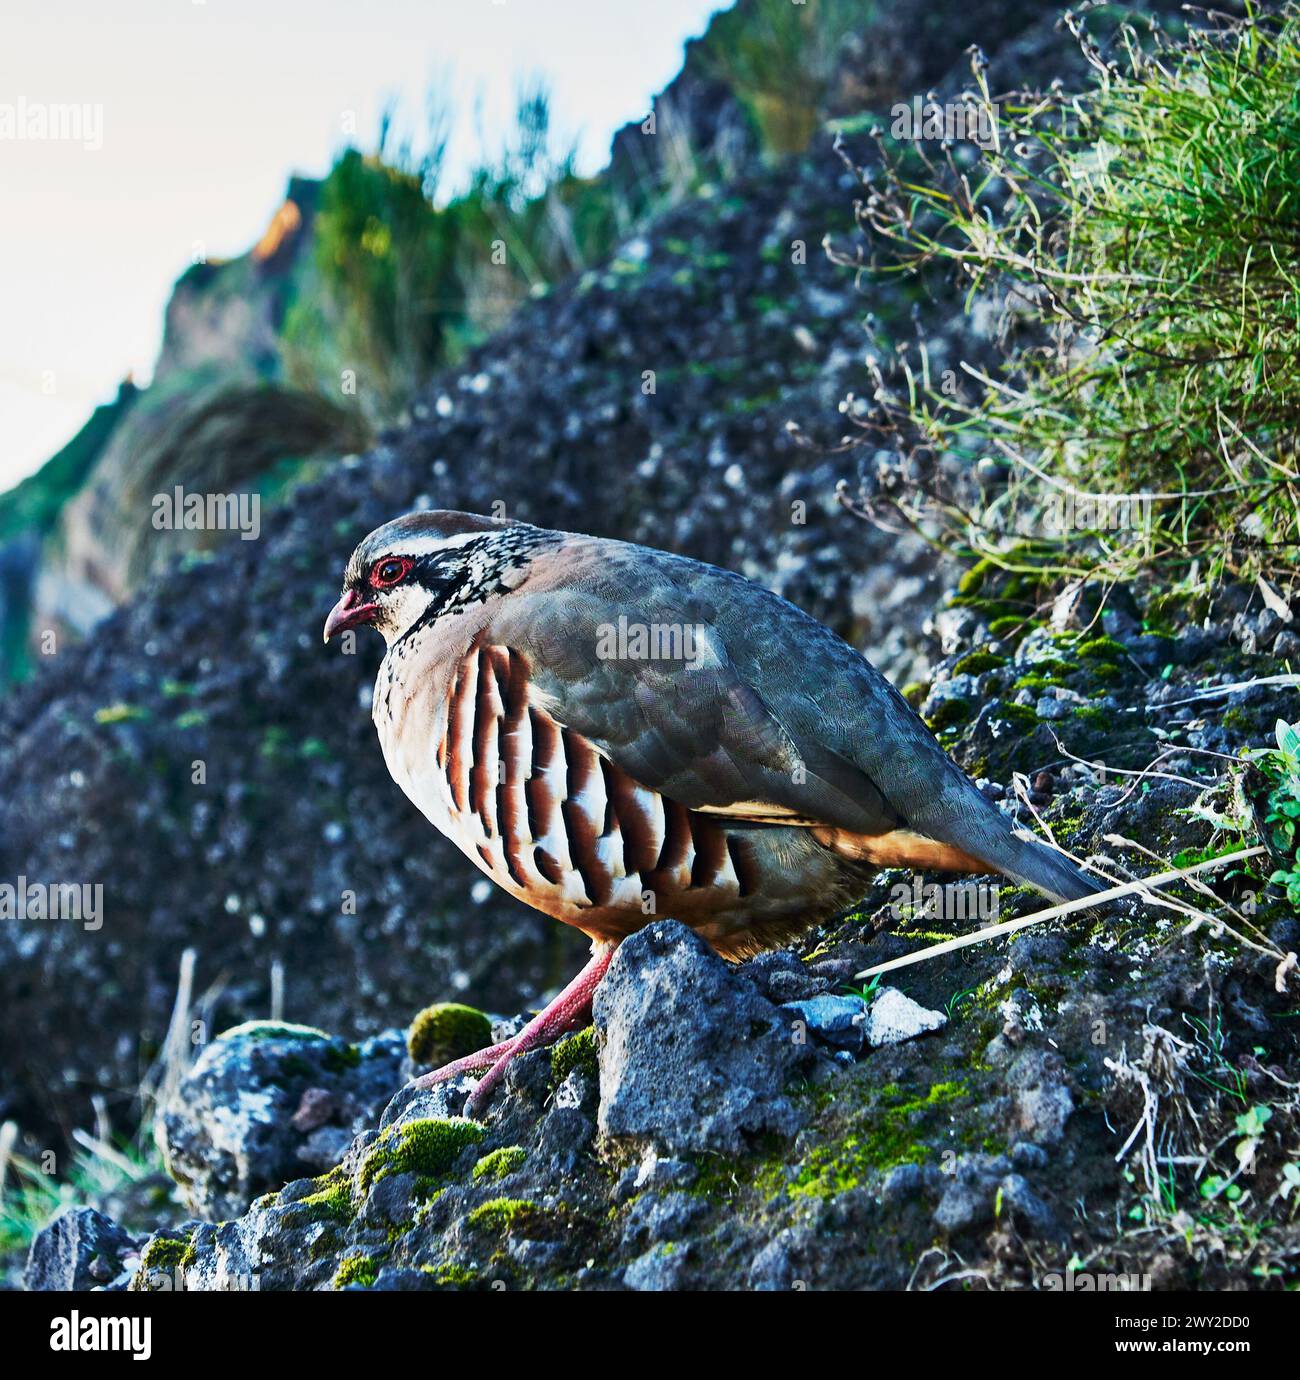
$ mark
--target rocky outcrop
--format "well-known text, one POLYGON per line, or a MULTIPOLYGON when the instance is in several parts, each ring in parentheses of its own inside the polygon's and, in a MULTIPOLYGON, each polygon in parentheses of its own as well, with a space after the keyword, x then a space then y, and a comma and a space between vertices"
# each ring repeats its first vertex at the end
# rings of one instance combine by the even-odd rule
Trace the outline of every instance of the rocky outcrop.
POLYGON ((598 1129, 604 1138, 672 1156, 693 1152, 734 1153, 761 1134, 791 1135, 801 1120, 785 1092, 808 1047, 797 1042, 786 1017, 731 971, 697 936, 675 921, 655 921, 623 943, 597 993, 593 1014, 602 1049, 598 1129))
POLYGON ((357 1132, 374 1123, 401 1081, 406 1045, 399 1033, 353 1045, 311 1028, 271 1022, 254 1022, 225 1033, 204 1050, 161 1108, 157 1132, 166 1163, 193 1215, 207 1220, 237 1216, 247 1210, 254 1198, 308 1171, 324 1171, 339 1161, 357 1132))
POLYGON ((85 1291, 125 1285, 130 1280, 130 1267, 138 1262, 143 1237, 133 1235, 95 1209, 82 1206, 67 1209, 54 1218, 33 1243, 23 1278, 24 1287, 30 1291, 85 1291))

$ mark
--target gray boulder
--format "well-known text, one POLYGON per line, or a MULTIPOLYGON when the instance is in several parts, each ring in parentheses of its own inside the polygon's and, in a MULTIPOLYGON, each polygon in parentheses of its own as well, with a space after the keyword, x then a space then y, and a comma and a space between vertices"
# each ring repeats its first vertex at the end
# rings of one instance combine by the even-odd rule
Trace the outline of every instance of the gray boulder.
POLYGON ((788 1079, 807 1055, 807 1046, 796 1042, 787 1017, 726 966, 699 937, 674 920, 656 921, 623 942, 595 996, 594 1017, 600 1036, 600 1104, 597 1128, 603 1137, 646 1142, 670 1155, 704 1151, 737 1152, 749 1136, 765 1132, 792 1135, 803 1121, 784 1092, 788 1079))
POLYGON ((73 1207, 59 1214, 33 1239, 24 1276, 24 1287, 29 1291, 84 1291, 109 1285, 127 1270, 125 1259, 138 1253, 141 1239, 133 1236, 105 1215, 89 1207, 73 1207))
POLYGON ((1011 1167, 1005 1157, 980 1154, 969 1154, 957 1157, 933 1215, 933 1222, 938 1229, 950 1236, 993 1222, 996 1214, 998 1188, 1011 1167))
POLYGON ((630 1290, 652 1292, 673 1291, 680 1287, 681 1278, 686 1263, 688 1248, 668 1241, 651 1248, 628 1265, 623 1274, 623 1284, 630 1290))
POLYGON ((1007 1083, 1014 1102, 1014 1130, 1020 1135, 1041 1145, 1054 1145, 1063 1138, 1066 1123, 1074 1111, 1074 1101, 1067 1082, 1068 1074, 1060 1057, 1053 1052, 1034 1049, 1021 1054, 1008 1070, 1007 1083))
POLYGON ((357 1132, 374 1124, 402 1080, 404 1042, 395 1031, 354 1046, 308 1027, 253 1022, 224 1033, 207 1047, 163 1107, 159 1123, 159 1139, 169 1171, 180 1185, 191 1212, 206 1220, 232 1219, 244 1212, 256 1197, 289 1181, 332 1168, 357 1132))

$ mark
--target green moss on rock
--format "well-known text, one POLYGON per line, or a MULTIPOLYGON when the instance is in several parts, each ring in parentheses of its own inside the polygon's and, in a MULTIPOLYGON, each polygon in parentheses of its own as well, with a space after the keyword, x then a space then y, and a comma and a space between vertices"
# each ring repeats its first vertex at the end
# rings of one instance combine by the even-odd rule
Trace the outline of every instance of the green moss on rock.
POLYGON ((1034 674, 1051 677, 1061 678, 1076 672, 1079 668, 1076 663, 1051 655, 1030 659, 1030 665, 1034 674))
POLYGON ((551 1073, 553 1083, 559 1085, 576 1067, 594 1076, 598 1070, 596 1033, 594 1025, 588 1027, 561 1040, 551 1050, 551 1073))
POLYGON ((305 1209, 310 1213, 313 1220, 328 1219, 344 1223, 350 1222, 355 1216, 351 1180, 341 1166, 337 1166, 326 1174, 314 1180, 315 1192, 299 1200, 294 1206, 305 1209))
POLYGON ((929 683, 912 681, 902 687, 901 693, 903 697, 912 708, 919 711, 920 707, 929 693, 929 683))
POLYGON ((332 1037, 327 1032, 313 1027, 284 1022, 266 1020, 245 1022, 223 1032, 216 1037, 220 1040, 246 1039, 251 1040, 271 1040, 275 1039, 313 1041, 330 1041, 332 1037))
POLYGON ((926 722, 933 732, 964 723, 971 717, 971 707, 968 701, 957 696, 942 700, 926 722))
POLYGON ((513 1233, 527 1236, 530 1232, 547 1222, 551 1215, 544 1207, 529 1200, 503 1198, 488 1201, 471 1211, 466 1220, 467 1226, 471 1229, 494 1235, 507 1235, 513 1233))
POLYGON ((1108 660, 1126 655, 1126 650, 1122 643, 1107 635, 1102 635, 1079 644, 1075 650, 1079 656, 1092 660, 1108 660))
POLYGON ((1000 640, 1017 642, 1033 628, 1041 625, 1039 620, 1017 615, 1004 615, 992 620, 989 625, 989 630, 992 636, 1000 640))
POLYGON ((322 1065, 326 1071, 337 1074, 358 1067, 362 1057, 360 1048, 355 1044, 344 1042, 340 1043, 332 1043, 322 1056, 322 1065))
POLYGON ((772 1197, 787 1196, 792 1200, 827 1199, 860 1186, 866 1179, 904 1163, 921 1163, 933 1157, 928 1135, 936 1119, 948 1116, 952 1104, 969 1096, 969 1087, 955 1080, 934 1083, 924 1095, 908 1097, 897 1084, 886 1084, 878 1090, 868 1108, 845 1127, 842 1135, 810 1148, 800 1164, 791 1168, 783 1156, 772 1159, 759 1175, 755 1187, 772 1197))
POLYGON ((195 1253, 192 1237, 186 1240, 180 1240, 164 1237, 155 1237, 147 1246, 141 1258, 141 1268, 147 1270, 171 1271, 187 1268, 195 1263, 195 1253))
POLYGON ((454 1263, 447 1263, 437 1267, 426 1265, 420 1267, 423 1272, 433 1277, 436 1284, 442 1287, 461 1288, 471 1287, 479 1283, 479 1277, 475 1271, 465 1266, 454 1263))
POLYGON ((175 1278, 196 1263, 196 1255, 193 1233, 186 1240, 163 1236, 155 1236, 146 1246, 129 1287, 132 1292, 151 1292, 154 1287, 151 1277, 158 1274, 175 1278))
POLYGON ((958 661, 954 667, 954 674, 979 675, 991 670, 997 669, 1007 664, 1007 658, 983 649, 978 649, 969 653, 958 661))
POLYGON ((485 1129, 477 1122, 464 1118, 427 1118, 389 1128, 369 1150, 360 1164, 357 1182, 360 1193, 367 1193, 374 1183, 392 1174, 411 1173, 437 1178, 446 1174, 465 1146, 479 1144, 486 1135, 485 1129))
POLYGON ((142 721, 149 718, 148 710, 123 703, 118 703, 95 710, 93 718, 98 725, 112 725, 127 722, 142 721))
POLYGON ((479 1159, 473 1170, 474 1180, 491 1179, 500 1179, 520 1168, 526 1159, 526 1152, 522 1146, 512 1146, 497 1149, 479 1159))
POLYGON ((378 1267, 375 1261, 363 1254, 355 1254, 344 1259, 339 1265, 331 1282, 332 1288, 341 1289, 355 1284, 370 1288, 376 1281, 378 1276, 378 1267))
POLYGON ((994 717, 1010 723, 1017 727, 1030 731, 1038 726, 1038 716, 1032 708, 1018 704, 1004 702, 999 705, 995 713, 994 717))
POLYGON ((454 1061, 491 1044, 491 1023, 485 1013, 467 1005, 449 1002, 436 1004, 422 1010, 412 1021, 407 1038, 408 1051, 416 1064, 437 1066, 454 1061))

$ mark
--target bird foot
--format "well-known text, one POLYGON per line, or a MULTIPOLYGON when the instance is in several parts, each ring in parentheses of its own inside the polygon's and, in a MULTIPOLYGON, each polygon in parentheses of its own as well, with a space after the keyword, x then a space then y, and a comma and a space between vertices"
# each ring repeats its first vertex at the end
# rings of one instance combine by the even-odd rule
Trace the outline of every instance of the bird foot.
POLYGON ((409 1086, 416 1089, 426 1089, 439 1083, 457 1078, 464 1074, 477 1073, 489 1068, 505 1055, 512 1053, 519 1037, 514 1037, 477 1051, 431 1071, 413 1080, 409 1086))
POLYGON ((504 1076, 511 1060, 523 1053, 552 1043, 565 1033, 586 1021, 590 1016, 593 996, 613 957, 615 946, 599 946, 587 964, 559 995, 530 1021, 521 1032, 512 1038, 459 1059, 414 1080, 410 1086, 421 1089, 467 1074, 486 1070, 466 1103, 465 1114, 476 1118, 480 1116, 494 1090, 504 1076))

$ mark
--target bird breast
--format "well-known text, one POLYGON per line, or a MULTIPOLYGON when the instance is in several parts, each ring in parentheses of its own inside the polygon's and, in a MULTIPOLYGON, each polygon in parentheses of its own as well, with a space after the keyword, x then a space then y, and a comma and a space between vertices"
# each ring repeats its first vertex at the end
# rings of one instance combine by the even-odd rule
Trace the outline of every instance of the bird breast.
POLYGON ((403 666, 382 668, 375 695, 375 720, 390 773, 426 817, 502 888, 536 908, 590 932, 606 932, 598 917, 626 912, 629 922, 615 927, 626 931, 685 899, 707 911, 740 901, 756 883, 749 840, 731 836, 724 823, 691 810, 635 782, 584 736, 562 725, 533 683, 523 655, 479 637, 459 660, 437 673, 403 674, 403 666))

